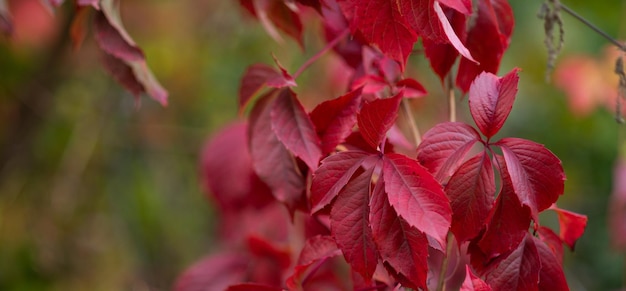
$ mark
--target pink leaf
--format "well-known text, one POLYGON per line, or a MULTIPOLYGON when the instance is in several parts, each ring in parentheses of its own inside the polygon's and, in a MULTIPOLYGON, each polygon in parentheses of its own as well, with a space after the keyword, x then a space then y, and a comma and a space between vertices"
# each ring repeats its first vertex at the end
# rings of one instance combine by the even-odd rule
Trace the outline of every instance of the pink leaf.
POLYGON ((536 237, 532 237, 538 252, 541 267, 539 275, 539 284, 538 286, 539 290, 569 291, 569 289, 563 270, 561 263, 557 258, 549 246, 536 237))
POLYGON ((539 272, 541 265, 538 250, 531 235, 527 234, 525 238, 520 243, 515 250, 499 262, 497 266, 486 275, 486 282, 495 290, 514 290, 525 291, 538 290, 539 272))
POLYGON ((328 153, 333 151, 337 145, 344 141, 349 136, 357 122, 357 113, 361 100, 361 90, 357 89, 335 99, 326 101, 320 104, 310 113, 310 117, 316 129, 317 133, 321 140, 322 153, 328 153))
POLYGON ((538 222, 538 213, 543 210, 548 208, 557 200, 559 195, 563 194, 565 176, 561 162, 556 156, 542 145, 527 140, 516 138, 505 138, 495 144, 501 147, 506 162, 506 166, 512 182, 513 188, 521 203, 529 207, 534 221, 538 222))
POLYGON ((377 148, 384 138, 387 132, 395 122, 398 115, 399 106, 402 99, 402 95, 401 93, 391 98, 379 99, 365 103, 357 117, 359 129, 363 137, 372 148, 377 148))
POLYGON ((433 5, 434 5, 434 10, 439 20, 443 30, 447 38, 450 43, 457 51, 461 55, 466 58, 463 60, 474 62, 472 63, 477 63, 477 62, 472 55, 470 51, 461 41, 457 35, 442 9, 439 4, 436 0, 433 5))
POLYGON ((417 39, 417 36, 404 18, 399 6, 394 1, 382 0, 340 0, 338 2, 344 14, 350 23, 350 27, 353 33, 358 31, 367 43, 375 45, 386 55, 400 63, 403 68, 417 39))
POLYGON ((439 0, 437 1, 463 14, 468 15, 472 13, 472 1, 470 0, 439 0))
POLYGON ((372 154, 360 151, 345 151, 330 156, 323 160, 320 167, 314 172, 311 188, 311 198, 312 212, 314 213, 322 209, 332 201, 349 181, 353 174, 360 168, 362 163, 365 158, 372 154))
POLYGON ((260 98, 255 105, 250 116, 250 124, 248 129, 248 133, 250 145, 249 147, 254 169, 257 174, 270 188, 275 198, 286 205, 292 212, 301 205, 305 200, 304 192, 305 188, 304 180, 296 166, 294 158, 276 136, 272 128, 271 113, 276 98, 277 92, 273 91, 260 98))
POLYGON ((232 253, 222 253, 214 255, 207 256, 186 269, 176 280, 174 287, 174 291, 220 290, 224 290, 230 285, 245 280, 248 267, 249 259, 244 255, 232 253))
POLYGON ((248 67, 241 80, 241 83, 239 89, 239 106, 240 110, 243 110, 251 98, 266 85, 275 88, 279 88, 291 86, 295 86, 295 81, 291 78, 286 78, 280 73, 273 68, 264 64, 255 64, 248 67))
POLYGON ((79 6, 91 6, 95 8, 96 10, 100 10, 100 0, 77 0, 76 3, 79 6))
POLYGON ((394 208, 390 205, 385 194, 386 183, 383 176, 381 176, 375 186, 372 196, 370 217, 370 221, 375 241, 382 259, 399 274, 391 273, 395 277, 408 287, 416 289, 421 288, 426 288, 428 247, 428 241, 425 235, 417 229, 411 226, 395 212, 394 208))
POLYGON ((530 213, 529 209, 522 206, 517 197, 514 191, 511 179, 504 163, 504 157, 496 156, 498 163, 502 168, 500 169, 502 184, 500 192, 494 205, 488 215, 485 232, 478 243, 478 245, 483 253, 490 259, 508 252, 518 245, 528 231, 530 224, 530 213))
POLYGON ((442 245, 445 245, 446 236, 451 223, 451 219, 452 213, 448 199, 445 195, 441 186, 427 170, 421 166, 414 160, 402 155, 390 153, 385 155, 383 159, 383 174, 385 181, 385 191, 388 195, 389 201, 397 213, 412 226, 432 237, 442 245))
POLYGON ((496 74, 504 52, 508 47, 514 25, 512 9, 506 0, 478 0, 478 12, 474 24, 469 30, 467 38, 466 45, 474 58, 479 64, 467 59, 462 59, 459 65, 456 81, 457 86, 466 93, 472 82, 477 75, 484 71, 496 74))
POLYGON ((292 153, 303 160, 311 170, 316 170, 322 155, 320 143, 313 124, 308 115, 293 92, 288 89, 284 89, 279 92, 277 99, 274 102, 271 111, 271 126, 279 141, 292 153))
POLYGON ((450 179, 445 188, 445 191, 450 201, 453 214, 452 219, 451 230, 454 234, 459 244, 476 236, 484 226, 487 217, 493 204, 496 189, 495 186, 493 169, 490 158, 486 151, 483 151, 466 162, 460 167, 450 179))
POLYGON ((558 216, 560 229, 559 234, 560 239, 569 246, 571 250, 573 250, 576 242, 583 234, 587 224, 588 219, 586 215, 582 215, 574 212, 559 208, 554 204, 549 208, 555 211, 558 216))
POLYGON ((373 168, 371 168, 352 179, 340 193, 332 206, 330 214, 331 220, 331 232, 348 263, 352 266, 353 270, 359 273, 367 282, 371 279, 378 263, 378 253, 373 238, 372 231, 369 224, 371 180, 373 172, 373 168))
POLYGON ((485 282, 474 274, 471 270, 469 265, 466 265, 466 276, 462 286, 461 287, 460 291, 490 291, 492 290, 490 286, 485 282))
POLYGON ((516 68, 501 78, 493 74, 484 72, 475 79, 470 88, 469 95, 469 105, 472 116, 478 127, 485 136, 489 139, 499 131, 507 118, 512 108, 517 90, 519 78, 517 72, 520 71, 516 68))
POLYGON ((477 142, 481 140, 479 133, 473 128, 465 123, 457 122, 446 122, 437 125, 424 134, 423 139, 418 148, 417 160, 432 173, 436 177, 438 181, 442 182, 454 173, 461 164, 465 156, 474 145, 477 142))

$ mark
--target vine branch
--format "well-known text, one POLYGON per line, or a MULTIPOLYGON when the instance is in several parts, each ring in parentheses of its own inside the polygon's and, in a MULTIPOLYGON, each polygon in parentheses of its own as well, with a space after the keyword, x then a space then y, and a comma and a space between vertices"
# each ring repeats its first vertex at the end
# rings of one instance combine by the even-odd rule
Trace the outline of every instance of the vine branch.
POLYGON ((626 45, 625 45, 614 38, 592 23, 583 17, 567 6, 561 3, 559 4, 561 9, 597 33, 602 36, 622 51, 626 53, 626 45))
POLYGON ((293 78, 296 79, 310 66, 329 50, 333 48, 342 40, 349 35, 350 30, 347 28, 340 33, 331 41, 328 43, 318 52, 309 59, 294 73, 293 78))

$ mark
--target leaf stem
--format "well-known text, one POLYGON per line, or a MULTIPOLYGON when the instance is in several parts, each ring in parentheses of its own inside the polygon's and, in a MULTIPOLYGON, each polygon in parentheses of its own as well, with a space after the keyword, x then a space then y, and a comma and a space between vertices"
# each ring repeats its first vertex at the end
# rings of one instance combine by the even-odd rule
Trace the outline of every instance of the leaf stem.
POLYGON ((594 31, 599 34, 619 48, 621 51, 626 52, 626 46, 622 43, 621 43, 617 40, 583 17, 564 4, 560 3, 560 8, 576 19, 584 24, 594 31))
POLYGON ((446 90, 448 95, 449 111, 449 121, 452 122, 456 122, 456 102, 453 83, 451 74, 448 74, 447 76, 445 89, 443 90, 446 90))
POLYGON ((406 116, 409 120, 409 124, 414 140, 416 147, 417 145, 418 147, 421 142, 421 135, 416 123, 412 112, 408 103, 408 99, 403 99, 401 104, 406 116))
POLYGON ((326 44, 323 48, 309 59, 294 73, 293 78, 296 79, 310 66, 328 51, 334 47, 343 39, 348 36, 350 31, 348 27, 340 33, 331 41, 326 44))
POLYGON ((447 237, 447 243, 445 256, 444 256, 439 276, 437 288, 436 290, 441 291, 445 290, 445 281, 449 260, 449 256, 452 251, 453 244, 452 241, 452 234, 449 230, 447 237))

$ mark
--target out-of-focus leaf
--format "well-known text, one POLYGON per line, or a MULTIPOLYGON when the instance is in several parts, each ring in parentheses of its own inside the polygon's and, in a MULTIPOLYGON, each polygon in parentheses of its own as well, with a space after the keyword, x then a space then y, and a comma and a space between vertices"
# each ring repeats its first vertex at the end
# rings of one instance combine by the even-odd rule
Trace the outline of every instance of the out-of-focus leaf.
POLYGON ((225 252, 215 255, 207 256, 191 266, 178 277, 174 285, 174 291, 181 291, 216 290, 224 290, 231 285, 240 282, 246 278, 249 260, 245 255, 225 252))
POLYGON ((549 209, 556 211, 559 221, 559 236, 564 243, 565 243, 573 250, 576 242, 583 234, 587 224, 588 219, 586 215, 582 215, 574 212, 559 208, 554 203, 549 209))
POLYGON ((492 290, 490 286, 485 282, 474 274, 471 270, 470 266, 466 264, 466 276, 460 290, 463 291, 490 291, 492 290))

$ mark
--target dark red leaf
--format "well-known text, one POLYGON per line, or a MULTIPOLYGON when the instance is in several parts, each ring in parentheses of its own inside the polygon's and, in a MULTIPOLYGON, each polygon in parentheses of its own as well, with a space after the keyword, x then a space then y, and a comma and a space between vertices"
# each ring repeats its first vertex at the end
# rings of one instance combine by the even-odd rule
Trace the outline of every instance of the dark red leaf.
POLYGON ((501 167, 501 189, 494 205, 489 213, 487 220, 486 230, 478 244, 481 250, 486 256, 487 260, 508 252, 517 246, 524 237, 527 232, 530 225, 530 212, 528 208, 522 206, 515 194, 510 176, 506 170, 506 166, 504 160, 501 156, 496 156, 498 163, 501 167))
POLYGON ((201 161, 201 175, 208 194, 215 198, 219 205, 219 210, 228 211, 237 211, 247 206, 261 207, 274 200, 268 187, 261 181, 252 168, 252 163, 248 147, 247 124, 243 122, 238 122, 223 129, 218 133, 204 146, 201 161))
POLYGON ((313 124, 305 110, 293 92, 288 89, 284 89, 279 92, 278 96, 274 102, 271 111, 271 126, 278 140, 292 153, 304 161, 311 170, 316 170, 322 155, 320 141, 317 135, 313 124))
POLYGON ((330 214, 331 220, 331 232, 348 263, 352 266, 352 269, 360 274, 367 282, 371 279, 378 263, 378 253, 372 235, 372 231, 369 224, 371 181, 374 168, 371 168, 352 179, 339 194, 332 206, 330 214))
POLYGON ((516 73, 520 70, 516 68, 501 78, 493 74, 485 72, 476 77, 470 88, 469 95, 469 105, 472 116, 478 127, 485 136, 489 139, 499 131, 507 118, 512 108, 518 88, 519 75, 516 73))
POLYGON ((466 264, 466 276, 462 286, 460 290, 463 291, 490 291, 492 290, 490 286, 485 282, 474 274, 471 270, 470 266, 466 264))
POLYGON ((529 207, 534 221, 538 223, 538 213, 548 208, 557 200, 559 195, 563 194, 565 176, 561 162, 556 156, 542 145, 527 140, 516 138, 505 138, 496 143, 502 150, 506 162, 506 166, 512 182, 513 188, 521 203, 529 207))
POLYGON ((174 285, 174 291, 192 291, 215 290, 225 290, 228 286, 245 280, 249 262, 249 258, 241 254, 227 253, 221 253, 206 257, 195 263, 184 271, 177 279, 174 285))
POLYGON ((131 67, 126 64, 125 62, 113 56, 103 52, 101 55, 101 61, 104 67, 109 74, 120 84, 133 95, 136 99, 139 98, 140 94, 145 91, 144 86, 137 79, 131 67))
POLYGON ((357 121, 357 113, 361 100, 361 89, 357 89, 335 99, 326 101, 320 104, 310 113, 310 117, 316 129, 317 134, 320 138, 322 151, 324 153, 329 153, 333 151, 337 145, 344 141, 351 133, 357 121))
POLYGON ((295 159, 278 139, 272 129, 271 112, 278 93, 276 91, 272 91, 259 99, 255 105, 250 115, 250 122, 248 130, 250 152, 254 169, 257 174, 270 188, 275 198, 286 205, 292 212, 306 201, 304 196, 305 184, 304 179, 296 167, 295 159))
POLYGON ((278 72, 273 68, 264 64, 255 64, 248 67, 241 80, 239 91, 239 106, 240 110, 243 110, 251 98, 266 85, 275 88, 279 88, 291 86, 295 86, 295 82, 292 78, 286 77, 282 74, 278 72))
POLYGON ((382 259, 386 263, 394 270, 391 275, 401 282, 406 282, 407 287, 416 289, 421 288, 426 288, 428 247, 428 240, 424 234, 417 229, 411 226, 395 212, 394 208, 390 205, 385 192, 386 184, 384 176, 381 176, 375 186, 372 195, 370 221, 375 242, 382 259))
MULTIPOLYGON (((451 69, 459 54, 456 48, 449 43, 441 43, 425 38, 422 39, 422 44, 424 48, 424 54, 428 59, 431 66, 442 82, 443 83, 446 76, 451 69)), ((446 9, 444 10, 448 18, 453 29, 461 41, 464 42, 466 37, 466 20, 467 16, 452 9, 446 9)))
POLYGON ((278 269, 283 271, 289 267, 291 263, 291 253, 288 248, 282 248, 277 246, 273 243, 262 237, 255 235, 249 235, 247 241, 249 250, 252 255, 263 258, 268 258, 272 260, 275 264, 278 269))
POLYGON ((557 213, 559 222, 559 236, 563 242, 569 246, 571 250, 573 250, 576 242, 582 235, 584 232, 588 219, 586 215, 582 215, 574 212, 559 208, 554 204, 549 208, 557 213))
POLYGON ((509 254, 506 258, 502 259, 494 269, 486 275, 486 282, 491 286, 493 290, 512 290, 527 291, 538 290, 539 274, 541 266, 539 255, 532 236, 528 233, 514 251, 509 254))
POLYGON ((539 290, 562 291, 568 291, 569 289, 560 260, 556 257, 551 248, 539 239, 533 236, 533 240, 539 256, 541 268, 539 275, 539 284, 538 286, 539 290))
POLYGON ((448 42, 437 14, 435 11, 435 4, 436 0, 399 0, 397 4, 402 14, 406 19, 407 22, 415 33, 425 39, 431 40, 437 43, 446 43, 448 42))
POLYGON ((375 45, 386 55, 400 63, 403 68, 418 37, 405 19, 400 7, 394 1, 384 0, 340 0, 338 2, 344 14, 348 20, 353 34, 357 32, 364 38, 367 43, 375 45))
POLYGON ((540 225, 537 232, 540 238, 551 250, 559 263, 562 264, 563 258, 563 242, 559 236, 551 229, 540 225))
POLYGON ((492 164, 489 156, 485 150, 464 163, 460 167, 450 179, 445 188, 445 192, 450 200, 451 207, 453 214, 452 218, 451 231, 456 237, 459 244, 476 236, 484 226, 487 217, 493 204, 495 192, 496 191, 492 164))
POLYGON ((282 38, 276 29, 276 26, 288 35, 292 37, 302 46, 302 24, 299 16, 289 8, 285 1, 279 0, 240 0, 240 4, 253 16, 259 20, 269 35, 275 40, 282 43, 282 38))
POLYGON ((308 239, 307 240, 299 256, 298 262, 294 269, 294 273, 286 280, 286 284, 289 290, 303 290, 304 281, 315 272, 319 264, 330 258, 341 255, 341 252, 338 247, 333 238, 329 236, 315 236, 308 239))
POLYGON ((425 133, 417 151, 417 160, 425 167, 436 177, 438 181, 443 182, 456 171, 463 161, 465 156, 469 151, 481 138, 478 132, 473 128, 465 123, 457 122, 447 122, 438 124, 425 133))
POLYGON ((365 158, 372 154, 360 151, 345 151, 329 156, 323 160, 320 167, 314 172, 311 188, 311 197, 312 213, 319 211, 329 204, 338 194, 349 181, 352 176, 361 166, 365 158))
POLYGON ((321 5, 320 0, 297 0, 295 1, 303 5, 311 7, 315 9, 319 12, 321 13, 321 5))
POLYGON ((396 82, 396 86, 403 89, 403 97, 408 98, 413 98, 422 97, 426 95, 427 93, 426 89, 417 81, 414 79, 410 78, 406 78, 396 82))
POLYGON ((397 118, 399 106, 402 99, 402 94, 400 93, 390 98, 382 99, 378 99, 371 102, 366 102, 357 117, 359 129, 363 137, 372 148, 377 148, 383 140, 387 132, 395 122, 397 118))
POLYGON ((285 289, 278 287, 271 286, 263 284, 251 283, 244 283, 240 284, 232 285, 225 290, 227 291, 281 291, 285 290, 285 289))
POLYGON ((469 30, 466 42, 467 47, 478 64, 467 59, 462 59, 459 65, 456 81, 457 86, 463 91, 466 92, 477 75, 484 71, 496 74, 504 52, 508 47, 514 23, 512 10, 507 0, 478 0, 478 12, 474 24, 469 30))
POLYGON ((385 191, 389 197, 389 202, 397 213, 410 225, 432 237, 441 245, 445 245, 447 233, 450 226, 452 213, 449 201, 440 185, 429 172, 414 160, 402 155, 391 153, 385 155, 383 159, 383 175, 385 182, 385 191))
POLYGON ((459 54, 463 56, 465 61, 470 61, 473 63, 477 62, 472 55, 471 51, 465 46, 456 33, 452 25, 447 18, 445 14, 438 1, 435 1, 433 5, 434 10, 441 25, 444 33, 447 39, 452 46, 456 49, 459 54))
POLYGON ((129 42, 129 40, 124 38, 123 34, 116 29, 110 22, 104 12, 98 12, 94 17, 94 22, 95 36, 100 48, 108 54, 124 61, 135 61, 144 60, 145 56, 142 50, 136 46, 133 42, 129 42))

